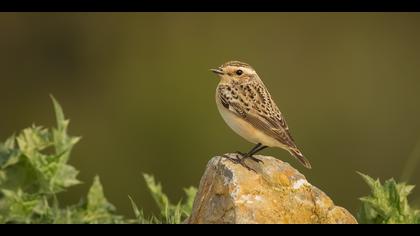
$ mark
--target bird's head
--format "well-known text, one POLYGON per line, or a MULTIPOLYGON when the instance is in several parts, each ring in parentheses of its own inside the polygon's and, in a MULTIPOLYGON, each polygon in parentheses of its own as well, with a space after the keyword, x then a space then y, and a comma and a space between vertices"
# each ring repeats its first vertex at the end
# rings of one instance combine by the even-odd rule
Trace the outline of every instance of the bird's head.
POLYGON ((225 63, 216 69, 211 69, 211 71, 218 75, 222 82, 229 82, 242 83, 247 82, 258 77, 255 71, 249 64, 238 61, 230 61, 225 63))

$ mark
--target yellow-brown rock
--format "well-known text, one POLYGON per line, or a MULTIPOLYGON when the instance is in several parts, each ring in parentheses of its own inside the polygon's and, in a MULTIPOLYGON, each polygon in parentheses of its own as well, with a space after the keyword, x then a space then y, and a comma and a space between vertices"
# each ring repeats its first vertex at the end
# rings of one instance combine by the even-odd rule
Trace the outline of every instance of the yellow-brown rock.
MULTIPOLYGON (((256 172, 247 169, 241 165, 237 164, 226 158, 218 156, 211 159, 201 180, 198 192, 194 202, 192 214, 186 223, 261 223, 358 223, 355 219, 346 209, 334 205, 333 201, 323 192, 310 184, 302 174, 288 164, 273 157, 257 155, 256 157, 264 162, 258 163, 251 160, 246 161, 247 165, 253 168, 256 172)), ((226 154, 234 157, 234 154, 226 154)))

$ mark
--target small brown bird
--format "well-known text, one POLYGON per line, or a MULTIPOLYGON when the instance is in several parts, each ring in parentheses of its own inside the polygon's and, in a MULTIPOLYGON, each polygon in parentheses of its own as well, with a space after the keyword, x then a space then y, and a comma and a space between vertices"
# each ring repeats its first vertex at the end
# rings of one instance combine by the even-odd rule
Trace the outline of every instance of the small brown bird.
POLYGON ((312 168, 309 162, 303 155, 296 145, 292 137, 287 124, 281 113, 264 84, 254 69, 248 64, 238 61, 229 61, 218 68, 210 70, 219 76, 220 80, 216 90, 216 101, 218 109, 221 115, 230 128, 248 141, 257 144, 249 152, 245 153, 237 152, 242 157, 235 160, 249 169, 245 164, 244 160, 248 158, 258 162, 262 161, 252 156, 256 153, 268 147, 276 147, 284 149, 288 151, 295 157, 307 168, 312 168))

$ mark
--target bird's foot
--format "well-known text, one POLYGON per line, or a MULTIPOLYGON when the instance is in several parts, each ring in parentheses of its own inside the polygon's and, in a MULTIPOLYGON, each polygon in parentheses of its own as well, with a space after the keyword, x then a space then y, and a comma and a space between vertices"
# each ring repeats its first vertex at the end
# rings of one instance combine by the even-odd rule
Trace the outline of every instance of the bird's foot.
POLYGON ((264 163, 263 161, 257 158, 252 155, 248 155, 247 153, 243 153, 239 151, 234 152, 239 155, 244 159, 249 158, 254 161, 258 163, 264 163))
POLYGON ((251 157, 247 157, 258 163, 265 163, 263 161, 253 156, 249 156, 251 157))
POLYGON ((256 173, 258 172, 252 168, 245 163, 246 158, 245 160, 245 158, 236 158, 234 159, 230 159, 233 163, 238 164, 239 164, 247 169, 247 170, 252 171, 256 173))
POLYGON ((234 159, 232 156, 224 155, 223 156, 231 161, 236 164, 239 164, 246 168, 247 170, 252 171, 256 173, 258 172, 252 168, 245 163, 245 160, 248 158, 252 159, 253 160, 258 162, 262 162, 261 160, 257 159, 254 157, 247 157, 246 155, 240 152, 237 152, 235 153, 238 154, 234 159))
MULTIPOLYGON (((237 151, 234 153, 238 155, 236 156, 238 156, 245 157, 246 155, 247 154, 239 151, 237 151)), ((239 158, 240 157, 238 157, 238 158, 239 158)))

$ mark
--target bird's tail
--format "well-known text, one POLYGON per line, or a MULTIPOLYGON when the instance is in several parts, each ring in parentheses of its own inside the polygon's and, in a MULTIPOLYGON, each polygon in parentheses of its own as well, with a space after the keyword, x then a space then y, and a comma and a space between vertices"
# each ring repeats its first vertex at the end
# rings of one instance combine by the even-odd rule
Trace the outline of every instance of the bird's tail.
POLYGON ((295 158, 299 160, 300 163, 306 167, 306 168, 311 169, 311 164, 309 162, 303 155, 298 148, 289 148, 289 150, 288 150, 295 158))

